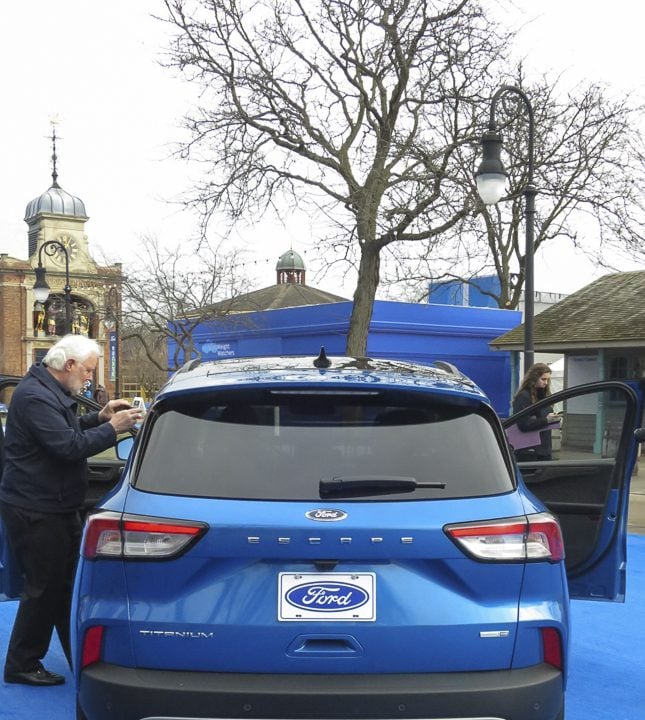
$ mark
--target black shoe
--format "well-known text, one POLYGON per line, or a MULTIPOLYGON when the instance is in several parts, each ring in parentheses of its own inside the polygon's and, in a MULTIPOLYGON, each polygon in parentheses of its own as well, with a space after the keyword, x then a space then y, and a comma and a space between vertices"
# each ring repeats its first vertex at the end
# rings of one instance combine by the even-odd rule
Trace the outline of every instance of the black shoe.
POLYGON ((62 675, 48 671, 43 666, 28 672, 5 672, 4 679, 5 683, 13 683, 37 686, 48 686, 59 685, 65 683, 65 679, 62 675))

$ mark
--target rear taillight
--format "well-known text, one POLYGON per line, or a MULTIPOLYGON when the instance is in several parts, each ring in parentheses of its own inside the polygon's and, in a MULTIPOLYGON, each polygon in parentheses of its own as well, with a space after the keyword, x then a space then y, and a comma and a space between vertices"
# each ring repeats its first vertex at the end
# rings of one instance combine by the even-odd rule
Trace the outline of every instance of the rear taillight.
POLYGON ((446 526, 443 530, 464 550, 475 559, 498 562, 539 561, 559 562, 564 558, 564 548, 560 528, 556 519, 547 512, 534 515, 489 522, 480 522, 446 526))
POLYGON ((105 626, 92 626, 86 630, 83 639, 81 655, 81 669, 100 660, 105 626))
POLYGON ((183 552, 205 532, 207 526, 202 523, 177 521, 135 516, 122 516, 116 513, 107 512, 94 515, 89 518, 82 551, 85 559, 104 558, 119 558, 168 559, 175 557, 183 552))
POLYGON ((561 670, 563 669, 563 660, 561 634, 554 628, 541 628, 543 651, 543 661, 561 670))

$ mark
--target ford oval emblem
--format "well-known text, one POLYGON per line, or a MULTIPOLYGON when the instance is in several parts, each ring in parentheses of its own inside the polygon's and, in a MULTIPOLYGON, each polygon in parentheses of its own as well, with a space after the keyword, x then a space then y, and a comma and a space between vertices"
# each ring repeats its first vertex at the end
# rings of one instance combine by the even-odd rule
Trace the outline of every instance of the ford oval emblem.
POLYGON ((318 612, 336 612, 340 610, 349 610, 358 608, 368 602, 370 596, 364 589, 353 584, 341 582, 334 583, 320 582, 308 582, 291 588, 286 594, 285 599, 291 605, 298 608, 318 612))
POLYGON ((320 509, 311 510, 305 513, 306 517, 311 520, 326 522, 331 522, 343 520, 347 518, 347 513, 341 510, 335 509, 328 509, 318 508, 320 509))

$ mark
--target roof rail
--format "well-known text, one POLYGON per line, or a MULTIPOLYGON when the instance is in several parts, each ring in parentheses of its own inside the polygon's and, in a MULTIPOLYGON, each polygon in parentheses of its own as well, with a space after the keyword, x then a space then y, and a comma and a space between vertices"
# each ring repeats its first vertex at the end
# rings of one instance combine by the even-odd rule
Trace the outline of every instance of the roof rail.
POLYGON ((454 365, 446 361, 440 360, 436 360, 432 362, 432 365, 449 373, 463 378, 463 375, 459 369, 454 365))
POLYGON ((431 363, 432 365, 449 373, 459 379, 464 383, 472 387, 477 387, 476 383, 470 378, 462 373, 455 365, 446 361, 436 360, 431 363))
POLYGON ((176 374, 192 371, 201 364, 201 358, 195 358, 187 362, 176 371, 176 374))

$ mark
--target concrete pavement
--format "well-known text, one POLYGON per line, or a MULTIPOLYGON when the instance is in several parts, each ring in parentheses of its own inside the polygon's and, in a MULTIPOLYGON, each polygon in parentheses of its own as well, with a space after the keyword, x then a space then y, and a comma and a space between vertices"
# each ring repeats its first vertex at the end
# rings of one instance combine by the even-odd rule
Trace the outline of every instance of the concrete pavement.
POLYGON ((639 472, 632 477, 629 502, 628 521, 628 532, 641 535, 645 535, 645 463, 641 459, 639 472))

